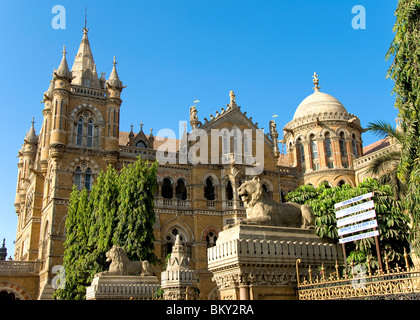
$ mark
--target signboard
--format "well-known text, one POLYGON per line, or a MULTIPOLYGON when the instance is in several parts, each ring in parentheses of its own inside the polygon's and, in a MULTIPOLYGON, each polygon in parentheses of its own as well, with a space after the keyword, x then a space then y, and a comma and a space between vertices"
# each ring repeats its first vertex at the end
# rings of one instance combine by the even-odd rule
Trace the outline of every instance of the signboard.
POLYGON ((337 222, 339 241, 343 246, 343 251, 345 258, 345 243, 359 240, 372 237, 375 237, 376 248, 381 270, 382 270, 382 264, 380 256, 379 243, 378 239, 379 231, 377 230, 378 224, 376 218, 376 213, 374 209, 373 193, 371 192, 341 202, 334 205, 337 222), (360 233, 363 231, 367 231, 369 232, 360 233))
POLYGON ((337 220, 337 227, 340 227, 354 223, 370 219, 375 217, 377 215, 376 214, 375 210, 371 210, 369 211, 363 212, 356 215, 351 216, 346 218, 337 220))
POLYGON ((351 233, 362 231, 369 229, 376 228, 378 225, 376 219, 374 220, 372 220, 365 222, 349 226, 339 229, 338 230, 338 235, 341 236, 351 233))
POLYGON ((353 241, 360 240, 365 238, 374 237, 379 235, 379 233, 376 229, 375 231, 371 231, 363 234, 360 234, 344 238, 340 239, 339 240, 340 243, 344 243, 353 241))

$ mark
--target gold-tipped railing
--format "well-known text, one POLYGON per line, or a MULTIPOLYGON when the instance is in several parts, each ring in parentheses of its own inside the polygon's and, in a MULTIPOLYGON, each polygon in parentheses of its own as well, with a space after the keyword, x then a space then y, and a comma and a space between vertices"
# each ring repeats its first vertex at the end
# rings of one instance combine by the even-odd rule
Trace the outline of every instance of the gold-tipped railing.
POLYGON ((298 285, 297 290, 299 300, 328 300, 351 299, 420 299, 420 271, 409 267, 408 256, 405 250, 404 254, 405 260, 405 267, 399 267, 397 263, 394 269, 389 268, 389 261, 385 255, 385 270, 377 270, 373 273, 370 267, 370 261, 366 261, 368 266, 367 271, 364 266, 351 264, 349 270, 344 269, 344 273, 340 276, 340 270, 337 261, 335 265, 335 271, 326 276, 326 269, 322 264, 319 274, 314 276, 311 266, 309 266, 307 273, 302 279, 299 273, 299 265, 302 261, 299 258, 296 262, 296 268, 298 285))

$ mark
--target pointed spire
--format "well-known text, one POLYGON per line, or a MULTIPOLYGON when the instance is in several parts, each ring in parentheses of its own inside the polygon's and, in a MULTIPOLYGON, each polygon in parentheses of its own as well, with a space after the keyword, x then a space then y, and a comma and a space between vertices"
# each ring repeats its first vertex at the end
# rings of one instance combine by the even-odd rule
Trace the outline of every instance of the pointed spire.
POLYGON ((74 77, 72 84, 74 84, 82 86, 86 86, 94 88, 101 88, 96 69, 96 66, 93 57, 88 37, 88 32, 89 30, 86 26, 86 19, 85 22, 85 27, 81 30, 83 30, 83 36, 71 70, 74 77))
POLYGON ((59 77, 71 80, 72 76, 72 74, 69 69, 66 58, 66 54, 67 54, 65 46, 63 46, 63 50, 62 52, 63 56, 60 64, 57 70, 53 73, 59 77))
POLYGON ((50 80, 50 84, 49 87, 45 93, 44 91, 44 98, 42 102, 45 102, 47 100, 52 99, 53 92, 54 88, 54 79, 52 80, 50 80))
POLYGON ((114 55, 113 62, 113 68, 111 72, 110 76, 107 82, 110 86, 118 88, 122 88, 123 87, 122 83, 119 78, 116 68, 116 63, 117 65, 116 58, 114 55))

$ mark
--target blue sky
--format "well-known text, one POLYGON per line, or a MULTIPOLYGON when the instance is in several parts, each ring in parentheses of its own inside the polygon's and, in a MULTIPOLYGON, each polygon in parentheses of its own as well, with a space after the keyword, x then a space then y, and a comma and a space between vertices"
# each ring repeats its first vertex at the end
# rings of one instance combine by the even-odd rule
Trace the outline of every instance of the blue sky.
MULTIPOLYGON (((52 72, 60 64, 62 47, 66 45, 68 63, 71 67, 82 37, 85 5, 87 5, 89 38, 98 73, 105 72, 107 79, 111 71, 113 56, 117 57, 119 77, 127 87, 123 90, 120 129, 128 132, 132 123, 135 131, 139 131, 139 123, 143 122, 147 131, 169 128, 178 133, 178 121, 189 120, 189 108, 195 99, 201 100, 197 107, 200 120, 229 103, 229 90, 235 90, 237 104, 262 127, 267 128, 273 114, 277 114, 277 128, 283 128, 292 118, 296 108, 302 100, 313 92, 312 74, 316 71, 319 75, 321 90, 339 99, 350 113, 358 115, 364 127, 374 120, 383 120, 393 123, 398 113, 394 107, 395 97, 391 95, 394 83, 385 76, 390 63, 384 59, 393 37, 394 13, 398 1, 314 0, 277 1, 261 0, 186 0, 96 1, 0 1, 0 65, 3 119, 0 133, 3 138, 2 156, 3 178, 0 195, 0 239, 6 238, 7 253, 13 256, 17 219, 14 208, 17 173, 17 153, 30 126, 31 118, 35 117, 35 129, 38 134, 42 121, 42 97, 48 87, 52 72), (352 7, 362 4, 366 10, 366 29, 352 29, 352 7), (56 14, 51 11, 55 5, 63 5, 66 11, 66 29, 54 29, 51 23, 56 14)), ((366 132, 363 136, 364 146, 379 139, 366 132)))

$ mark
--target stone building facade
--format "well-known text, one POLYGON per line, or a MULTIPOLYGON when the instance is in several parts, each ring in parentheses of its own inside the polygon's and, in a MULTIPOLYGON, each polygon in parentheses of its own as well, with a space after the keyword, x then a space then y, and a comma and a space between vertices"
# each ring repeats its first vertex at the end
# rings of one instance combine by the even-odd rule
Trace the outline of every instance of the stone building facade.
POLYGON ((136 161, 137 156, 153 161, 160 157, 157 178, 158 189, 155 200, 155 253, 162 260, 171 252, 177 235, 185 246, 191 270, 195 270, 202 299, 211 299, 218 296, 217 287, 207 266, 207 248, 214 246, 224 226, 245 217, 244 207, 237 195, 238 186, 251 176, 248 172, 258 174, 265 190, 276 202, 284 201, 284 196, 299 185, 311 183, 316 186, 325 181, 334 186, 343 183, 354 185, 359 182, 355 163, 363 156, 362 128, 357 116, 350 114, 337 99, 319 91, 318 78, 314 76, 315 92, 299 105, 293 119, 283 128, 284 136, 281 142, 274 120, 269 121, 269 133, 262 133, 261 128, 237 105, 235 94, 231 90, 228 104, 200 122, 196 106, 190 107, 190 132, 185 131, 181 139, 165 139, 143 132, 143 125, 138 133, 121 131, 119 126, 121 99, 124 86, 117 73, 115 56, 109 79, 97 73, 88 37, 88 29, 84 28, 82 39, 71 70, 68 66, 65 48, 58 69, 54 71, 49 87, 43 97, 43 123, 40 132, 36 134, 33 121, 19 152, 15 206, 18 219, 14 258, 14 263, 27 263, 36 261, 35 269, 30 271, 30 278, 19 277, 19 272, 2 273, 0 265, 0 289, 13 286, 26 293, 25 299, 46 299, 51 297, 51 287, 55 274, 54 267, 62 264, 66 232, 65 225, 69 195, 73 186, 90 189, 100 171, 111 165, 120 169, 126 164, 136 161), (200 161, 196 164, 187 154, 198 146, 200 150, 194 154, 200 161), (280 142, 286 143, 288 155, 280 154, 278 146, 280 142))

